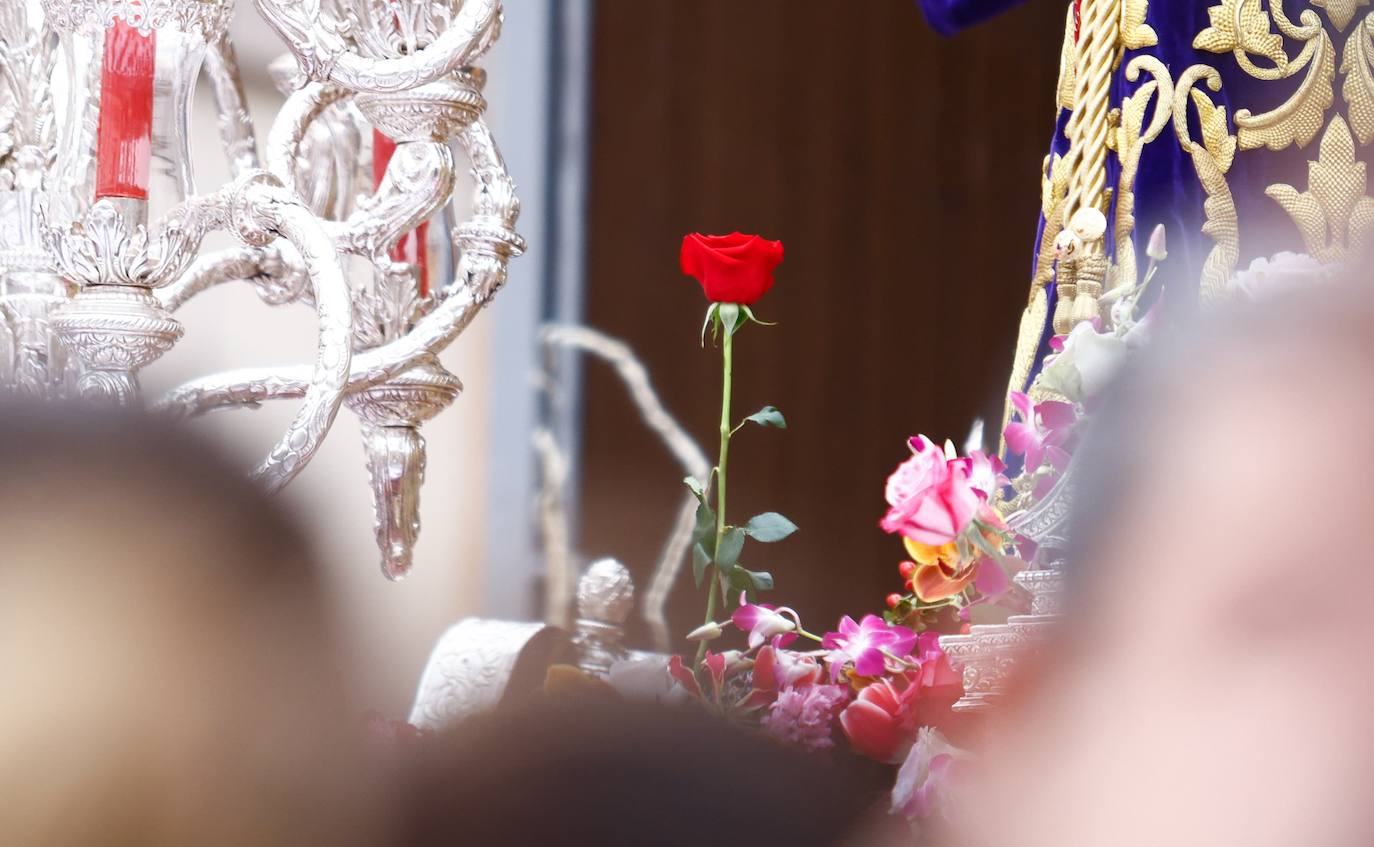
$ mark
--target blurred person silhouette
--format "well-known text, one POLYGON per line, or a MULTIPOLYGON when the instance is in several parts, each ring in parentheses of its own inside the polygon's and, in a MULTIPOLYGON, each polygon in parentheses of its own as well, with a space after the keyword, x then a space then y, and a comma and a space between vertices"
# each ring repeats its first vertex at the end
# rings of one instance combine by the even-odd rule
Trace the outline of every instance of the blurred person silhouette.
POLYGON ((613 696, 538 700, 501 712, 475 717, 444 733, 423 740, 401 797, 401 847, 451 847, 456 844, 489 847, 564 847, 642 845, 693 847, 709 844, 777 844, 792 847, 834 847, 856 843, 846 839, 876 803, 890 775, 850 770, 824 757, 798 751, 760 733, 746 731, 692 706, 673 707, 628 703, 613 696))
POLYGON ((0 845, 341 845, 373 843, 371 806, 350 739, 363 735, 346 713, 346 687, 338 669, 317 564, 298 526, 233 464, 172 423, 128 412, 69 405, 25 406, 8 399, 0 411, 0 777, 0 845))
POLYGON ((966 787, 948 843, 962 847, 1069 845, 1227 845, 1305 847, 1374 843, 1374 808, 1366 800, 1374 775, 1374 734, 1368 731, 1374 667, 1365 657, 1374 645, 1374 580, 1365 533, 1374 504, 1374 447, 1369 437, 1374 395, 1366 380, 1374 366, 1374 296, 1367 284, 1309 281, 1264 304, 1239 306, 1200 322, 1179 337, 1164 338, 1114 386, 1077 458, 1084 475, 1075 497, 1070 601, 1059 645, 1020 677, 1020 692, 993 717, 978 776, 966 787))

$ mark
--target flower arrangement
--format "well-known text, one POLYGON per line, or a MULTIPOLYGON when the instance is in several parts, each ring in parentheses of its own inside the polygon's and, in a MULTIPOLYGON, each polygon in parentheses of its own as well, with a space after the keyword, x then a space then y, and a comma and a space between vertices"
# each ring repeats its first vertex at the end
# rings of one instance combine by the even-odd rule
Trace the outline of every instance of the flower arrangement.
POLYGON ((779 739, 816 751, 839 750, 900 768, 894 781, 892 810, 915 821, 933 814, 955 763, 967 757, 947 739, 963 684, 939 646, 939 635, 966 627, 975 609, 1004 601, 1019 561, 1008 554, 1012 541, 996 504, 999 490, 1007 484, 1000 459, 977 451, 959 457, 949 443, 941 447, 922 435, 909 440, 910 453, 886 483, 887 512, 880 520, 881 529, 900 538, 908 559, 897 567, 905 590, 888 596, 884 613, 841 618, 832 631, 809 632, 796 609, 759 602, 756 595, 774 587, 772 574, 750 571, 740 563, 747 540, 771 544, 791 536, 798 528, 784 516, 769 511, 736 526, 727 519, 726 497, 731 440, 747 423, 786 429, 784 415, 771 405, 737 422, 730 415, 735 336, 748 323, 768 326, 750 308, 770 287, 783 254, 781 243, 737 233, 729 236, 690 235, 683 241, 681 268, 700 282, 710 303, 703 330, 720 344, 723 380, 718 461, 705 480, 685 480, 699 501, 693 551, 694 575, 706 594, 705 621, 687 637, 698 644, 694 661, 674 656, 668 670, 680 690, 725 718, 750 722, 779 739), (736 649, 709 649, 734 629, 743 643, 736 649))
POLYGON ((707 593, 705 621, 686 637, 698 644, 694 662, 673 656, 668 671, 678 690, 729 720, 748 721, 777 738, 813 750, 860 756, 898 768, 891 793, 891 810, 918 826, 938 814, 969 753, 950 742, 960 729, 952 707, 964 693, 962 680, 940 647, 940 635, 967 632, 974 623, 1004 623, 1010 615, 1028 612, 1028 597, 1012 580, 1034 555, 1034 543, 1010 530, 1006 517, 1045 497, 1069 466, 1080 422, 1130 350, 1144 342, 1151 320, 1134 316, 1141 297, 1166 253, 1162 227, 1149 240, 1149 265, 1143 283, 1114 289, 1103 301, 1110 311, 1051 341, 1052 352, 1028 392, 1009 396, 1010 417, 1002 433, 1007 454, 1021 461, 1013 480, 1000 457, 972 448, 961 456, 950 441, 940 444, 921 434, 908 439, 909 454, 890 474, 884 492, 888 508, 879 521, 880 529, 899 538, 905 555, 897 566, 902 589, 886 596, 883 612, 841 617, 832 631, 809 632, 796 609, 759 602, 757 595, 774 587, 772 574, 749 571, 739 564, 747 539, 771 544, 791 536, 798 527, 772 511, 733 526, 726 516, 727 463, 732 436, 749 423, 786 429, 782 413, 770 405, 734 424, 731 412, 734 337, 748 323, 763 325, 751 308, 771 287, 784 252, 780 243, 737 233, 727 236, 690 235, 684 240, 680 267, 700 282, 710 303, 702 333, 720 342, 723 382, 718 463, 705 480, 685 480, 699 501, 692 556, 696 581, 707 593), (733 631, 741 643, 729 649, 710 649, 733 631))

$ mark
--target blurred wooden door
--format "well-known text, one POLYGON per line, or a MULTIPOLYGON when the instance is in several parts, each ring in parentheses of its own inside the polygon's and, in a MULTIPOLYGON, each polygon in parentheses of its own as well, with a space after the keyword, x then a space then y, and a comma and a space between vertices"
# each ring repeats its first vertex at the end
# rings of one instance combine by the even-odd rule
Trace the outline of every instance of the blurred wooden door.
MULTIPOLYGON (((627 340, 644 359, 667 405, 714 458, 720 378, 718 352, 697 343, 706 304, 697 285, 677 271, 678 246, 685 232, 758 232, 786 243, 776 288, 755 307, 778 327, 748 327, 736 338, 736 417, 773 403, 787 416, 787 431, 746 429, 732 442, 729 515, 739 522, 760 511, 780 510, 802 529, 785 543, 747 548, 745 564, 774 572, 778 587, 770 599, 796 607, 816 632, 832 626, 839 614, 881 610, 884 595, 899 588, 900 545, 878 529, 886 475, 906 456, 905 438, 917 432, 961 442, 976 415, 996 426, 1029 275, 1040 182, 1037 174, 1052 131, 1063 5, 1038 0, 955 40, 941 40, 926 27, 913 0, 599 0, 594 16, 587 323, 627 340)), ((616 555, 643 581, 668 532, 683 490, 680 469, 638 421, 618 381, 596 364, 586 374, 578 548, 589 555, 616 555)), ((686 632, 700 616, 703 600, 687 568, 670 608, 676 632, 686 632)))

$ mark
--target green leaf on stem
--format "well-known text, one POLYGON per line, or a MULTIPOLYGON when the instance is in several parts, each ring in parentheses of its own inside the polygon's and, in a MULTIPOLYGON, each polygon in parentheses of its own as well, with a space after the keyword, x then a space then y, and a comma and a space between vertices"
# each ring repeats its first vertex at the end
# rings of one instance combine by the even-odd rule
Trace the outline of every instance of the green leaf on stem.
POLYGON ((769 405, 764 407, 757 412, 745 418, 743 422, 753 422, 761 426, 786 429, 787 425, 784 416, 776 407, 769 405))
POLYGON ((728 582, 731 598, 736 599, 739 592, 753 593, 772 590, 774 586, 773 576, 767 572, 756 572, 737 566, 729 571, 728 582))
MULTIPOLYGON (((707 328, 717 321, 719 304, 713 302, 708 309, 701 331, 701 345, 704 349, 707 328)), ((716 336, 713 330, 713 341, 716 336)))
POLYGON ((759 320, 754 314, 749 306, 746 305, 741 307, 748 320, 763 326, 776 326, 777 322, 767 322, 759 320))
POLYGON ((774 580, 770 572, 756 572, 747 570, 740 568, 747 576, 752 583, 755 589, 759 591, 771 591, 774 587, 774 580))
POLYGON ((684 478, 683 482, 701 503, 705 504, 705 492, 703 483, 698 480, 694 477, 689 476, 684 478))
POLYGON ((700 543, 708 554, 712 552, 715 540, 716 518, 715 512, 704 502, 700 502, 696 512, 696 518, 692 538, 695 543, 700 543))
POLYGON ((710 556, 701 543, 695 543, 692 549, 693 572, 696 585, 699 589, 704 579, 707 568, 711 562, 710 556))
POLYGON ((754 516, 743 527, 745 534, 759 542, 770 543, 781 541, 797 531, 798 527, 783 515, 775 512, 767 512, 754 516))
POLYGON ((729 303, 718 304, 718 314, 721 322, 726 332, 732 337, 742 324, 740 308, 737 304, 729 303))
POLYGON ((727 571, 737 564, 745 541, 745 533, 743 529, 735 527, 728 530, 721 539, 713 557, 717 567, 727 571))

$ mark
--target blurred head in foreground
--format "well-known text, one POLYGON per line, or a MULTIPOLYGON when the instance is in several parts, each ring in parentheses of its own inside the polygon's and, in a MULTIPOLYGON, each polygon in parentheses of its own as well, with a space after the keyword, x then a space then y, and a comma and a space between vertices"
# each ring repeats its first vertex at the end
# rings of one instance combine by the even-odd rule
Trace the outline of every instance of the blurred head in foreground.
POLYGON ((281 845, 353 843, 360 803, 338 801, 349 771, 334 755, 348 746, 333 743, 343 709, 315 562, 297 527, 232 465, 178 428, 140 415, 70 406, 18 408, 9 400, 0 417, 0 762, 0 843, 8 845, 281 845))
POLYGON ((837 771, 827 761, 731 725, 699 710, 631 704, 613 698, 540 702, 472 719, 441 736, 424 739, 411 781, 402 793, 404 831, 397 843, 410 847, 448 847, 459 843, 492 847, 563 847, 641 845, 696 847, 708 844, 772 844, 805 847, 840 845, 870 801, 850 774, 837 771))
POLYGON ((1366 799, 1374 778, 1374 734, 1368 730, 1374 667, 1366 658, 1374 643, 1374 575, 1364 531, 1374 510, 1374 447, 1368 433, 1374 414, 1374 302, 1369 285, 1344 287, 1328 283, 1297 297, 1243 308, 1196 326, 1187 337, 1161 338, 1140 368, 1119 382, 1079 457, 1084 477, 1075 497, 1076 554, 1070 564, 1074 591, 1060 652, 1026 680, 1020 701, 1006 710, 986 743, 987 782, 975 795, 981 812, 957 843, 964 845, 1334 845, 1374 843, 1374 809, 1366 799))

